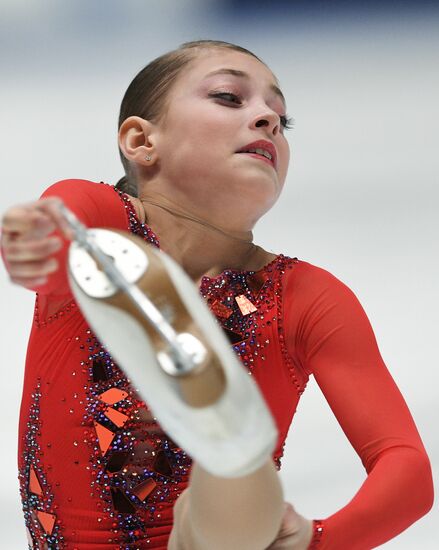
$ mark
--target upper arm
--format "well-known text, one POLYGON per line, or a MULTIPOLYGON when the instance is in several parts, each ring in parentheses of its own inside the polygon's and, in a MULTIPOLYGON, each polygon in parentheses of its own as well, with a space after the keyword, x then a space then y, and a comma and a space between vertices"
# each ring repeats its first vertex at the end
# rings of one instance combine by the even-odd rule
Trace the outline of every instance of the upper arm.
POLYGON ((374 333, 366 313, 354 293, 344 284, 325 270, 315 268, 309 275, 310 280, 302 285, 302 298, 299 317, 297 324, 300 334, 297 346, 301 354, 301 363, 308 372, 313 374, 315 379, 344 432, 359 455, 367 471, 371 470, 382 452, 399 447, 409 447, 424 451, 418 432, 404 399, 382 359, 374 333))

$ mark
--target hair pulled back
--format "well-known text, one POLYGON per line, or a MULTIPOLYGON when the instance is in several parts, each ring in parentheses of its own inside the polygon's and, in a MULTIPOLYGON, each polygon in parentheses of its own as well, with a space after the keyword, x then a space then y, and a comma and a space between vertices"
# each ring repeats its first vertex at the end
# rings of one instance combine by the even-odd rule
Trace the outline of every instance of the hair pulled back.
MULTIPOLYGON (((173 84, 183 68, 195 59, 199 50, 214 49, 229 49, 250 55, 261 61, 255 54, 244 48, 228 42, 211 40, 198 40, 184 43, 178 48, 162 55, 152 61, 138 73, 130 84, 123 98, 121 105, 118 124, 119 129, 125 119, 131 116, 137 116, 153 122, 159 120, 165 111, 166 101, 173 84)), ((120 179, 116 185, 117 188, 133 196, 137 196, 137 184, 128 161, 119 149, 122 164, 125 170, 125 176, 120 179)))

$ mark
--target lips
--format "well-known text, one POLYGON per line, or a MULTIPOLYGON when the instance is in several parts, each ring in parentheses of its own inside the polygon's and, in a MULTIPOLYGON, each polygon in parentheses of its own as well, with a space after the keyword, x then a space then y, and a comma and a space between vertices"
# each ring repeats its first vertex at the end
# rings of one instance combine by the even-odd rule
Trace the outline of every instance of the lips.
POLYGON ((275 147, 272 142, 265 140, 258 140, 253 142, 246 145, 237 151, 235 153, 247 153, 253 155, 258 158, 265 161, 270 164, 276 169, 277 163, 277 152, 275 147), (256 150, 260 150, 257 153, 256 150), (271 158, 270 160, 269 155, 271 158))

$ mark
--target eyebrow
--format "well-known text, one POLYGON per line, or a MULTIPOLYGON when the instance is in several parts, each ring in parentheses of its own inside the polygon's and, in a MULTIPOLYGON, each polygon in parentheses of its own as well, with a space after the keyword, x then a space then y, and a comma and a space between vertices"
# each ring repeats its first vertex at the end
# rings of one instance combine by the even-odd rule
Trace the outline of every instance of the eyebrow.
MULTIPOLYGON (((250 78, 249 74, 243 71, 235 69, 227 68, 222 68, 211 72, 206 75, 206 78, 214 75, 221 74, 230 74, 239 77, 250 78)), ((286 105, 286 101, 284 96, 282 92, 278 86, 274 84, 270 84, 270 89, 277 95, 281 98, 282 102, 286 105)))

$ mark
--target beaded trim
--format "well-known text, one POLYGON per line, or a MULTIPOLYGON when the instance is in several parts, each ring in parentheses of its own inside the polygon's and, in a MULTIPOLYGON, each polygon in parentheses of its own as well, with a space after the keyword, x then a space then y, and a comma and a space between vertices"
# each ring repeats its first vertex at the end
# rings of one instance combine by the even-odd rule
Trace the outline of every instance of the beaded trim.
MULTIPOLYGON (((85 439, 92 451, 91 468, 92 482, 91 487, 93 495, 99 499, 98 506, 104 517, 112 519, 112 536, 107 543, 118 543, 121 549, 141 548, 150 543, 149 528, 160 521, 164 504, 176 500, 187 485, 192 460, 161 428, 145 403, 141 401, 125 375, 113 361, 111 357, 89 328, 86 340, 90 354, 87 361, 81 363, 89 372, 89 383, 86 389, 88 403, 84 417, 85 439)), ((146 224, 140 223, 130 198, 124 193, 114 188, 123 202, 130 232, 139 236, 152 245, 159 247, 158 238, 146 224)))
POLYGON ((308 550, 317 550, 320 545, 321 540, 324 530, 324 525, 323 520, 313 520, 313 536, 309 546, 308 545, 308 550))
MULTIPOLYGON (((306 385, 301 384, 297 378, 294 363, 288 351, 285 340, 283 321, 284 318, 283 313, 283 296, 282 277, 280 277, 276 283, 275 292, 277 296, 278 320, 278 325, 279 341, 284 361, 288 369, 291 378, 298 392, 298 395, 301 396, 305 389, 306 385)), ((298 257, 291 258, 291 263, 281 265, 280 267, 282 276, 285 273, 286 268, 292 269, 293 265, 299 262, 298 257)))
MULTIPOLYGON (((98 499, 97 506, 103 517, 112 519, 112 535, 108 543, 119 543, 121 549, 143 548, 142 543, 150 544, 149 529, 152 523, 159 523, 164 504, 176 500, 186 486, 192 461, 163 431, 144 402, 140 400, 126 377, 88 328, 86 342, 91 355, 80 365, 89 372, 89 383, 86 390, 87 406, 83 421, 85 440, 91 451, 91 488, 93 497, 98 499)), ((98 517, 99 523, 104 518, 98 517)))
POLYGON ((37 292, 36 296, 34 314, 34 321, 36 325, 40 328, 46 327, 47 325, 69 313, 77 308, 76 303, 74 299, 70 300, 66 305, 42 321, 40 320, 39 305, 39 295, 37 292))
MULTIPOLYGON (((41 428, 40 411, 40 402, 42 394, 40 377, 38 380, 36 387, 32 394, 33 402, 30 407, 27 425, 28 429, 23 438, 23 463, 19 470, 20 491, 28 541, 28 549, 34 549, 47 548, 60 550, 65 548, 62 523, 57 519, 56 510, 57 506, 54 501, 54 496, 41 460, 44 453, 39 442, 39 437, 41 428)), ((49 471, 50 466, 46 466, 49 471)))
POLYGON ((114 191, 119 195, 124 204, 124 206, 127 211, 129 226, 131 232, 141 237, 146 241, 154 245, 159 248, 160 246, 158 238, 147 224, 141 223, 138 218, 132 203, 129 197, 119 189, 113 187, 114 191))
MULTIPOLYGON (((137 544, 147 536, 148 521, 154 521, 160 518, 163 501, 177 498, 190 470, 191 459, 163 433, 157 434, 157 425, 149 427, 143 435, 142 444, 152 441, 151 462, 146 465, 142 463, 141 476, 134 478, 128 467, 135 454, 136 446, 131 440, 138 414, 148 415, 148 408, 132 394, 125 379, 104 348, 100 345, 91 331, 87 329, 88 360, 80 364, 92 376, 87 391, 88 404, 84 417, 85 438, 91 449, 92 492, 100 499, 98 506, 105 516, 113 518, 113 538, 109 543, 119 542, 127 548, 137 544), (119 400, 108 406, 108 392, 118 392, 119 400)), ((282 274, 298 262, 297 258, 288 258, 281 254, 258 272, 228 270, 214 278, 205 277, 202 281, 200 292, 211 304, 213 313, 224 318, 222 323, 234 339, 232 346, 251 375, 255 356, 259 355, 261 360, 265 360, 264 348, 270 341, 260 342, 256 339, 258 327, 277 323, 281 349, 287 367, 300 396, 304 389, 294 374, 294 365, 289 356, 283 337, 282 274), (277 296, 277 309, 270 296, 277 296)), ((148 225, 140 222, 129 196, 112 186, 118 194, 125 207, 130 231, 159 248, 159 240, 148 225)), ((37 300, 35 311, 35 321, 38 326, 44 326, 76 308, 76 302, 72 301, 40 323, 37 300)), ((311 549, 320 541, 322 528, 318 525, 315 529, 311 549)), ((284 446, 280 454, 274 457, 276 468, 280 469, 284 446)), ((59 531, 60 527, 57 523, 50 535, 61 538, 59 531)), ((44 481, 37 464, 35 468, 36 475, 44 481)), ((23 474, 29 479, 29 467, 23 474)), ((47 505, 53 502, 48 498, 47 505)))

